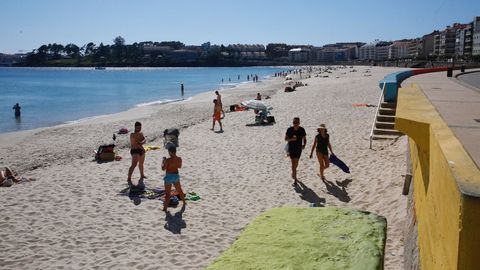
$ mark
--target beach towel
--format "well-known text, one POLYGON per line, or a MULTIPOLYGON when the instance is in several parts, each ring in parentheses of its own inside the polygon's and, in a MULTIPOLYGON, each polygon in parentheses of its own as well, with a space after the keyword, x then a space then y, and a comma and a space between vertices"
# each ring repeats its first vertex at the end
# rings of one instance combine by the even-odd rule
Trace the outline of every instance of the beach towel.
MULTIPOLYGON (((119 192, 119 195, 128 196, 132 200, 159 200, 163 203, 165 199, 165 190, 161 188, 150 188, 134 186, 126 188, 119 192)), ((173 190, 171 193, 171 198, 168 206, 178 206, 180 199, 177 191, 173 190)))
POLYGON ((198 195, 194 192, 190 192, 186 194, 185 199, 186 200, 192 201, 196 201, 200 200, 200 196, 198 195))
POLYGON ((343 171, 346 173, 350 173, 349 167, 341 160, 336 156, 333 154, 331 154, 329 158, 330 162, 338 167, 343 171))

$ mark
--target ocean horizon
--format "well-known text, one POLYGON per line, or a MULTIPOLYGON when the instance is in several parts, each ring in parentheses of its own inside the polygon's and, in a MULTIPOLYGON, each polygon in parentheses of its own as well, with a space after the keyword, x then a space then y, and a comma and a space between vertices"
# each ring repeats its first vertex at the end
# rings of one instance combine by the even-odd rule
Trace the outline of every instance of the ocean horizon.
POLYGON ((231 88, 241 84, 252 82, 251 75, 257 75, 260 80, 273 76, 276 72, 286 71, 287 67, 179 67, 157 68, 107 68, 103 70, 96 70, 92 68, 69 68, 0 68, 0 133, 19 131, 76 122, 104 115, 125 111, 135 107, 150 106, 174 102, 183 100, 181 95, 180 84, 184 84, 184 99, 188 99, 200 93, 231 88), (15 117, 13 107, 18 102, 21 107, 21 117, 15 117))

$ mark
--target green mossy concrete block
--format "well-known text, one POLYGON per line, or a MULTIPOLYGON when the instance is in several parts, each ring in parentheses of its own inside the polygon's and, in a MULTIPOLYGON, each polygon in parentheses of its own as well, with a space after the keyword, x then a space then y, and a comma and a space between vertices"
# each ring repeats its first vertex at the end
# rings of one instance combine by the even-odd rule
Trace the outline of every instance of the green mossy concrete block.
POLYGON ((377 270, 383 269, 383 263, 386 234, 386 218, 366 212, 351 209, 328 207, 326 208, 282 208, 270 209, 256 218, 244 231, 231 247, 227 250, 208 267, 209 270, 218 269, 224 270, 231 269, 339 269, 377 270))

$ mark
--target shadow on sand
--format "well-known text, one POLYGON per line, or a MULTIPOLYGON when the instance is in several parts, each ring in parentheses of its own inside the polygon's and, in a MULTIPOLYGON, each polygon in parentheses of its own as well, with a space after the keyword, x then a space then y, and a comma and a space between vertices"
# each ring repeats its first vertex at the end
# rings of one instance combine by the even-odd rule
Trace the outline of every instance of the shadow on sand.
POLYGON ((346 179, 342 182, 336 181, 337 185, 336 186, 333 182, 326 180, 322 180, 324 183, 327 189, 328 193, 334 196, 343 202, 349 202, 351 199, 348 194, 346 190, 346 188, 351 181, 352 183, 352 179, 346 179))
POLYGON ((326 201, 325 198, 320 198, 313 190, 306 186, 303 182, 299 181, 296 182, 299 184, 294 185, 295 191, 299 194, 300 198, 318 207, 323 207, 326 201))
POLYGON ((183 205, 180 211, 177 212, 173 215, 168 211, 167 210, 165 220, 166 222, 164 226, 165 229, 168 230, 174 234, 181 234, 181 230, 187 227, 186 223, 183 219, 183 214, 185 210, 185 205, 183 205))

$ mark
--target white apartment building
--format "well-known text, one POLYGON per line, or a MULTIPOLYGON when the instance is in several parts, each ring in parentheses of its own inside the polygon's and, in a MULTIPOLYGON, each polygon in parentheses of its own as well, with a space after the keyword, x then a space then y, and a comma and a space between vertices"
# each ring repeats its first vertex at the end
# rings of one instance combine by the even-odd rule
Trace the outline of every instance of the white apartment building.
POLYGON ((409 48, 411 44, 411 41, 396 41, 391 45, 387 47, 389 47, 388 52, 388 59, 403 59, 409 57, 409 48))
POLYGON ((478 16, 474 18, 473 23, 473 34, 472 51, 472 55, 480 55, 480 16, 478 16))

